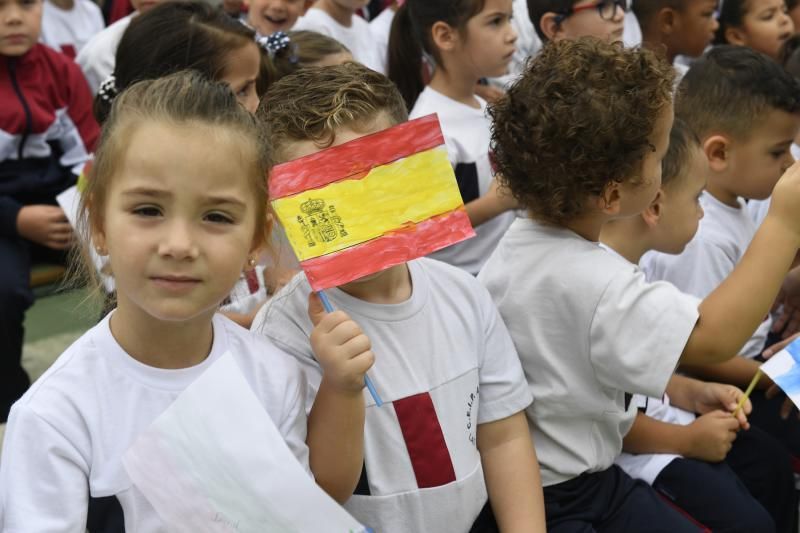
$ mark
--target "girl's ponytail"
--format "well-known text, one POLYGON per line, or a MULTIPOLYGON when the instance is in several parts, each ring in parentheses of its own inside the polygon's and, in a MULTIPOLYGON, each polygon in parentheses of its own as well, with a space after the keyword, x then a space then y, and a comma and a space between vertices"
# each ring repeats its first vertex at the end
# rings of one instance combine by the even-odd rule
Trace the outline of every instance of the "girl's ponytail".
POLYGON ((415 102, 425 86, 423 75, 423 49, 420 32, 415 27, 409 9, 407 1, 396 12, 392 22, 388 47, 388 76, 397 86, 404 100, 409 111, 413 108, 415 102))

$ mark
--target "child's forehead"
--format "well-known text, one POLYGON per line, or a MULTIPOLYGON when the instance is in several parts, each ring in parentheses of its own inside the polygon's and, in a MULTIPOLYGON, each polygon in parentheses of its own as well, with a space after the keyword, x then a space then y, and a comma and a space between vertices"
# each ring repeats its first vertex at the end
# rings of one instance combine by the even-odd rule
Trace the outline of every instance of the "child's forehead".
POLYGON ((320 143, 312 139, 289 139, 282 143, 279 149, 282 161, 289 161, 317 153, 328 148, 340 145, 391 127, 395 125, 387 113, 381 112, 366 124, 343 124, 332 129, 329 137, 324 140, 329 141, 320 143))

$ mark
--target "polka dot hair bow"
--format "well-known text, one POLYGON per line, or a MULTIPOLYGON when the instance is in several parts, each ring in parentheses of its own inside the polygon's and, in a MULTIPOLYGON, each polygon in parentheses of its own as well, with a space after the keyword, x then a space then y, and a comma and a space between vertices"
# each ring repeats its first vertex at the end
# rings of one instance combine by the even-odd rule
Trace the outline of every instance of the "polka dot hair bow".
POLYGON ((262 37, 257 39, 259 45, 267 51, 270 57, 274 57, 279 52, 289 47, 291 43, 290 37, 285 33, 281 31, 278 31, 266 37, 262 37))

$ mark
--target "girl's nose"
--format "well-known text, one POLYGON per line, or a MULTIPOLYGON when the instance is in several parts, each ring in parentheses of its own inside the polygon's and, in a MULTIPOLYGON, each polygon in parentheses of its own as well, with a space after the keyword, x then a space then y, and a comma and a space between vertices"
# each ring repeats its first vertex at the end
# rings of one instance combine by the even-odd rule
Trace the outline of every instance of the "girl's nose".
POLYGON ((168 257, 179 260, 196 258, 198 254, 198 249, 193 237, 191 229, 187 223, 180 221, 174 221, 165 228, 165 232, 160 242, 158 251, 161 256, 168 257))

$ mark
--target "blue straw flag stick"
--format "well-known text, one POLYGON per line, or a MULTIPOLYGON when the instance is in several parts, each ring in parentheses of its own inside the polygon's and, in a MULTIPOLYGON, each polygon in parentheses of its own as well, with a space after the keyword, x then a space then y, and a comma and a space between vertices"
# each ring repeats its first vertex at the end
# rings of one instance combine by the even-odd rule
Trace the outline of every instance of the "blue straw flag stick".
MULTIPOLYGON (((364 377, 365 381, 365 384, 377 406, 380 407, 384 404, 383 403, 374 386, 371 380, 366 373, 364 377)), ((330 301, 324 291, 321 290, 317 292, 319 296, 324 308, 326 312, 331 313, 335 310, 334 309, 330 301)))

